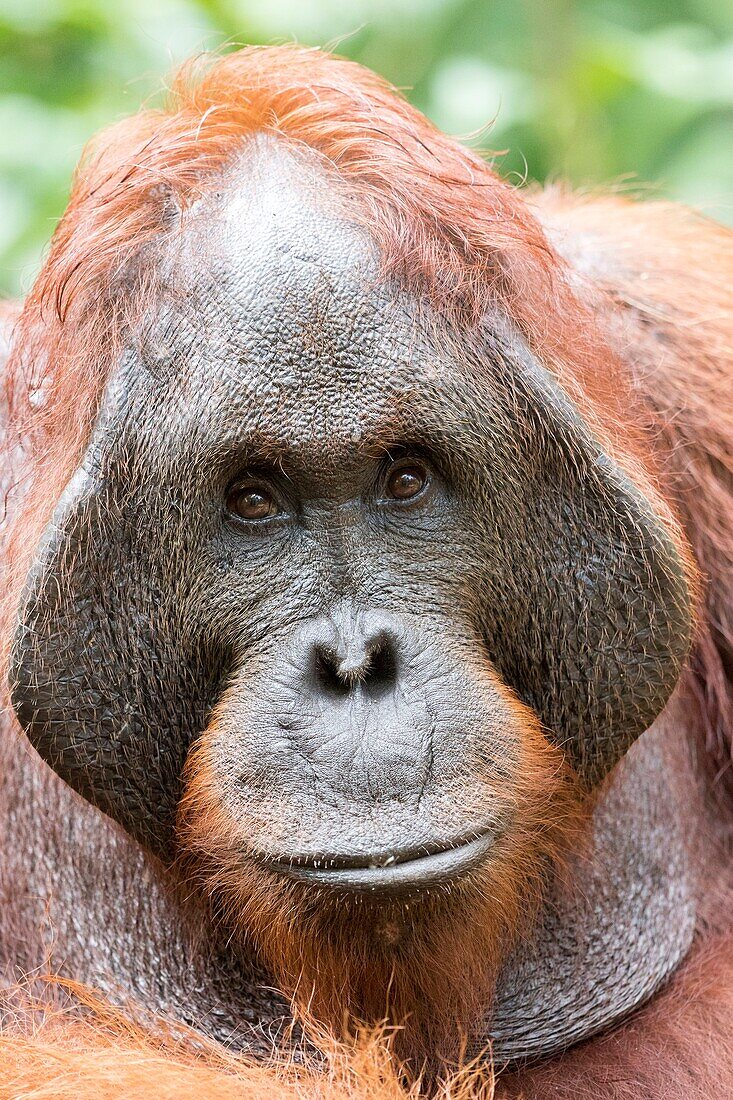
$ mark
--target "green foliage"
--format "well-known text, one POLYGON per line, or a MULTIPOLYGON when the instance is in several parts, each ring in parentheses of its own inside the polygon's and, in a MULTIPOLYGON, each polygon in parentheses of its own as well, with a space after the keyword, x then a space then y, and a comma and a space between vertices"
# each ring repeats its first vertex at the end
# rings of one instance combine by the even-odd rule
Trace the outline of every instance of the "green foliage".
POLYGON ((233 43, 294 41, 330 46, 387 76, 443 128, 479 146, 505 152, 496 158, 499 169, 517 179, 565 178, 579 187, 651 181, 659 193, 693 203, 722 220, 733 221, 733 4, 728 0, 0 0, 0 292, 19 294, 28 285, 65 202, 72 170, 87 138, 97 129, 158 96, 166 73, 188 54, 233 43))

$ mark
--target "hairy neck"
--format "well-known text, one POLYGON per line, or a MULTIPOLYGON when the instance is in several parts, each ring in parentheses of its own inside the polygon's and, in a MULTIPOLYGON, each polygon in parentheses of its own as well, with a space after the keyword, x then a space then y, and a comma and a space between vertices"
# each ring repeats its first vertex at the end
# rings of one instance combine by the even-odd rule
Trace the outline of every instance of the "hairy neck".
MULTIPOLYGON (((477 1050, 491 1037, 496 1063, 543 1057, 610 1027, 633 1008, 643 1003, 676 967, 689 947, 696 919, 699 876, 713 882, 710 856, 693 821, 705 820, 704 798, 688 754, 689 716, 695 707, 673 702, 617 768, 600 794, 592 820, 593 842, 569 869, 570 885, 554 889, 533 932, 503 965, 491 1016, 475 1030, 477 1050)), ((0 798, 0 818, 7 835, 8 895, 0 924, 6 960, 28 971, 47 965, 117 997, 144 1003, 152 1010, 196 1020, 203 1031, 243 1049, 267 1051, 287 1016, 286 1004, 271 993, 272 982, 234 952, 228 936, 219 942, 182 908, 161 867, 92 807, 85 804, 24 748, 21 738, 5 736, 3 765, 8 781, 0 798), (116 867, 115 891, 97 889, 103 868, 116 867), (45 962, 49 919, 53 922, 54 959, 45 962), (48 806, 53 806, 64 826, 48 827, 48 806), (39 855, 31 867, 23 855, 30 849, 39 855), (145 935, 129 935, 131 920, 145 935), (96 936, 97 951, 89 952, 90 935, 96 936)))
POLYGON ((700 876, 704 873, 703 838, 696 823, 704 819, 704 793, 693 767, 689 745, 689 705, 685 716, 678 696, 620 763, 600 792, 590 825, 591 835, 587 849, 570 863, 568 881, 554 887, 531 938, 520 945, 503 966, 491 1015, 486 1027, 496 1062, 542 1058, 606 1029, 648 999, 681 962, 690 947, 696 923, 700 876))
MULTIPOLYGON (((531 926, 522 926, 515 911, 524 894, 511 885, 502 904, 497 905, 495 882, 482 907, 480 894, 452 906, 440 898, 378 920, 371 911, 354 905, 345 918, 345 906, 308 908, 292 891, 274 897, 270 880, 243 876, 237 865, 231 875, 229 923, 245 931, 287 995, 299 1000, 316 1019, 337 1029, 340 1019, 373 1022, 385 1017, 400 1025, 400 1055, 420 1066, 432 1058, 455 1057, 463 1035, 480 1051, 490 1038, 497 1063, 542 1058, 605 1029, 649 998, 685 956, 694 935, 704 862, 699 822, 705 821, 705 792, 693 763, 690 746, 690 717, 695 705, 678 696, 626 756, 600 790, 586 825, 586 843, 572 846, 565 874, 556 878, 531 926), (508 928, 520 924, 520 937, 502 964, 502 915, 508 928)), ((218 858, 215 866, 226 867, 226 859, 218 858)))

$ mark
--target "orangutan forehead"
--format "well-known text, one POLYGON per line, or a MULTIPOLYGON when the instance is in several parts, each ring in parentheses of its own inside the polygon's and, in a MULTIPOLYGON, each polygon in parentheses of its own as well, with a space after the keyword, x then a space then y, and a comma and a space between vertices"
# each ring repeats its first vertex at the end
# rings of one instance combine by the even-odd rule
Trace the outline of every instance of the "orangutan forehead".
POLYGON ((221 189, 200 202, 182 226, 156 318, 143 355, 153 374, 164 373, 180 387, 192 415, 203 399, 211 412, 246 413, 250 425, 281 433, 290 440, 299 433, 325 438, 340 434, 363 437, 394 416, 396 404, 415 389, 416 375, 438 369, 441 357, 431 348, 414 304, 406 294, 381 277, 378 252, 366 231, 349 216, 323 167, 307 160, 302 171, 293 156, 271 145, 232 170, 221 189))
POLYGON ((379 278, 379 253, 365 228, 349 215, 342 181, 317 161, 312 153, 295 151, 271 139, 251 143, 236 164, 230 165, 218 188, 203 196, 184 217, 173 258, 172 282, 174 290, 211 303, 212 311, 269 338, 292 317, 291 329, 308 324, 310 328, 334 329, 334 340, 346 322, 350 338, 383 324, 385 311, 394 305, 394 297, 379 278))

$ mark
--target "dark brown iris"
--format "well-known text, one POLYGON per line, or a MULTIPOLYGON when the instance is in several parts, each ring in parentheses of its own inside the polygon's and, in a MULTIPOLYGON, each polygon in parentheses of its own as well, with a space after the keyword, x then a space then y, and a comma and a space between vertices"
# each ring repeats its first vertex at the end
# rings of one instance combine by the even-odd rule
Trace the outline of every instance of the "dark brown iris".
POLYGON ((402 464, 391 471, 387 480, 387 493, 390 498, 401 501, 406 501, 412 499, 420 494, 426 485, 428 478, 428 473, 425 467, 418 463, 402 464))
POLYGON ((250 521, 264 520, 277 514, 279 509, 271 493, 265 488, 261 486, 236 486, 230 491, 227 502, 227 506, 230 512, 242 519, 250 521))

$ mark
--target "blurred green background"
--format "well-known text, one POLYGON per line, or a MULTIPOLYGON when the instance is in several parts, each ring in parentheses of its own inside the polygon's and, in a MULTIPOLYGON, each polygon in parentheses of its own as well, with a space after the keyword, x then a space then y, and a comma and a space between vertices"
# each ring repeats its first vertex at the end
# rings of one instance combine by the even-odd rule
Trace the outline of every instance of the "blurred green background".
POLYGON ((100 127, 156 98, 171 67, 189 54, 230 43, 295 41, 331 45, 389 78, 446 131, 466 136, 493 120, 491 131, 469 140, 506 154, 499 159, 501 170, 518 180, 562 177, 579 186, 651 181, 656 193, 682 199, 725 221, 733 221, 733 0, 0 0, 0 292, 16 294, 28 287, 65 202, 72 170, 87 138, 100 127))

